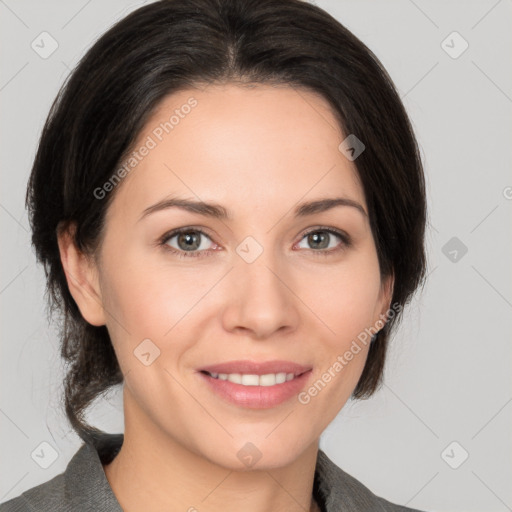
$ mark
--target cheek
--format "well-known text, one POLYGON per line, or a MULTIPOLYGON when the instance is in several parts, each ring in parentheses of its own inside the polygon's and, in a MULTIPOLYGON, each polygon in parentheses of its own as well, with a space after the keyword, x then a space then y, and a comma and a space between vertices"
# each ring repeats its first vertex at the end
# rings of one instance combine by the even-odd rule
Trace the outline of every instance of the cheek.
POLYGON ((355 253, 337 266, 325 271, 307 274, 301 285, 301 296, 306 304, 311 305, 317 327, 324 335, 318 337, 318 348, 315 355, 319 363, 314 388, 305 398, 321 395, 315 406, 319 408, 319 414, 326 414, 328 419, 332 419, 353 392, 366 363, 371 337, 370 329, 374 324, 381 284, 377 255, 369 249, 367 252, 355 253))
MULTIPOLYGON (((147 256, 134 254, 128 258, 128 251, 117 265, 115 258, 111 259, 111 264, 103 269, 108 276, 105 286, 104 300, 109 313, 107 320, 108 329, 122 370, 125 375, 130 372, 130 381, 138 380, 138 376, 141 371, 146 375, 140 383, 140 393, 144 394, 144 389, 163 389, 169 378, 169 374, 162 374, 163 382, 153 382, 160 377, 153 375, 162 366, 174 373, 183 361, 183 357, 194 345, 201 334, 201 322, 204 322, 204 297, 221 276, 216 270, 200 271, 177 265, 155 265, 147 256), (150 352, 150 359, 156 356, 150 368, 144 366, 136 356, 150 352)), ((210 311, 210 316, 216 312, 210 311)))
POLYGON ((355 338, 365 329, 372 326, 378 306, 379 294, 381 284, 377 256, 370 251, 364 253, 354 254, 338 265, 321 272, 308 273, 301 279, 300 292, 306 304, 310 305, 317 318, 327 327, 326 332, 332 334, 328 338, 341 345, 355 338))
POLYGON ((138 255, 135 251, 131 256, 127 255, 123 256, 123 261, 118 264, 114 260, 108 270, 108 284, 106 288, 106 305, 114 311, 122 321, 127 330, 140 336, 161 338, 193 308, 211 285, 205 282, 205 274, 178 266, 157 266, 142 253, 138 255))

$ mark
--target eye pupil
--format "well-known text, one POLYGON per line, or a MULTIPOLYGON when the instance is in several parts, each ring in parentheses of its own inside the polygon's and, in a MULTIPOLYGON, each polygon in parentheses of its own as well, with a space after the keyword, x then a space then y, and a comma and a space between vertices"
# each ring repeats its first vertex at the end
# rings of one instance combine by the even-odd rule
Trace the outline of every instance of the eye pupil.
POLYGON ((177 241, 180 248, 187 251, 197 249, 200 245, 200 240, 199 242, 200 234, 191 234, 192 232, 185 233, 179 233, 177 241), (181 245, 182 242, 186 242, 184 246, 181 245))
POLYGON ((309 234, 308 238, 309 242, 313 244, 314 247, 317 243, 316 248, 325 248, 329 246, 328 234, 323 232, 316 232, 309 234), (319 241, 319 245, 317 244, 319 241))

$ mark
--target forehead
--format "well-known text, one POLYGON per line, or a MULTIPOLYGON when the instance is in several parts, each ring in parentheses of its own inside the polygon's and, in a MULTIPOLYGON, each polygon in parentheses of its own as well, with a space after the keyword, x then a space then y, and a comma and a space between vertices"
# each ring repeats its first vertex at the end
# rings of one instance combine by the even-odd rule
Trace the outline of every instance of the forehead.
POLYGON ((267 210, 273 205, 288 209, 302 199, 341 195, 357 200, 364 205, 364 196, 354 163, 350 161, 339 151, 338 146, 345 137, 327 101, 317 94, 294 87, 259 85, 250 88, 229 84, 183 90, 168 96, 162 101, 141 131, 134 146, 138 156, 122 181, 112 206, 110 216, 121 210, 125 216, 138 216, 145 207, 171 194, 229 205, 230 211, 245 213, 256 210, 267 210))

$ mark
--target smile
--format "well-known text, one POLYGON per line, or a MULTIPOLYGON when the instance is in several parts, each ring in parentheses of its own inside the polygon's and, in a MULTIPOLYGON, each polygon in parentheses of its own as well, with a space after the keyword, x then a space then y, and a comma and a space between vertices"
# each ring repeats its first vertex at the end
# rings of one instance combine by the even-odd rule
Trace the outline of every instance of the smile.
POLYGON ((233 383, 245 386, 272 386, 293 380, 296 376, 294 373, 271 373, 262 375, 233 373, 228 374, 224 373, 205 372, 213 378, 221 380, 226 380, 233 383))
POLYGON ((260 374, 220 373, 203 370, 196 373, 212 393, 223 400, 242 408, 267 409, 280 405, 290 400, 304 389, 312 376, 312 370, 307 370, 298 374, 281 372, 260 374))

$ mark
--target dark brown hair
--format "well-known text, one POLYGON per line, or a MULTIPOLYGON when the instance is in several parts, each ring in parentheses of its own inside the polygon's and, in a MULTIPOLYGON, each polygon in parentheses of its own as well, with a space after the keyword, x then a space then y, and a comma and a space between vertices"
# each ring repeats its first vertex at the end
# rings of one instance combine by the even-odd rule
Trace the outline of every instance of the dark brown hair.
MULTIPOLYGON (((92 192, 109 180, 129 151, 148 118, 166 95, 201 84, 225 83, 286 85, 318 93, 329 102, 345 136, 353 133, 365 144, 365 151, 354 161, 363 187, 382 278, 395 274, 392 304, 405 305, 425 278, 426 262, 424 244, 426 209, 424 175, 419 151, 408 116, 390 77, 374 54, 346 28, 320 7, 298 0, 161 0, 137 9, 113 26, 91 47, 67 79, 54 102, 41 135, 26 194, 34 248, 46 271, 49 312, 60 312, 61 355, 69 366, 65 381, 64 407, 72 427, 85 442, 101 432, 84 421, 85 410, 96 398, 124 380, 106 327, 86 323, 69 291, 58 251, 57 229, 76 225, 74 240, 78 250, 95 255, 101 243, 105 214, 116 189, 101 201, 92 192)), ((401 310, 386 323, 370 347, 367 362, 353 395, 356 399, 369 397, 381 383, 389 335, 401 317, 401 310)))

